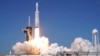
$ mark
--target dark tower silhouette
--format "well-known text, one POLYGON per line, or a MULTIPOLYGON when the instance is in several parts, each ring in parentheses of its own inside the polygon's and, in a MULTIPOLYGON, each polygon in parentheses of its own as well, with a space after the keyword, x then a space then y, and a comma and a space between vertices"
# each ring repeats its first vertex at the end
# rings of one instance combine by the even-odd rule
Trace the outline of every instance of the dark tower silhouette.
POLYGON ((29 15, 29 19, 28 22, 29 20, 28 25, 25 30, 22 31, 25 33, 26 37, 26 41, 27 41, 31 40, 33 36, 32 27, 30 25, 30 17, 29 15))

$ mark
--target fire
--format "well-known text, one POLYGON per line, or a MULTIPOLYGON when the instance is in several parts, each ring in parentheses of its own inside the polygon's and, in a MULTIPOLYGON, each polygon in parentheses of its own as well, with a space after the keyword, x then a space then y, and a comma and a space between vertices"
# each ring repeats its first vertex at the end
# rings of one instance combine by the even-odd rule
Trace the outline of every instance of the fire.
POLYGON ((39 28, 35 28, 34 30, 36 31, 34 32, 35 34, 34 34, 34 39, 31 40, 30 43, 33 46, 34 49, 36 49, 36 50, 32 50, 35 51, 35 52, 37 54, 37 53, 39 54, 41 52, 41 49, 42 51, 46 51, 48 49, 48 46, 49 46, 49 41, 48 38, 45 37, 43 36, 43 37, 40 37, 40 34, 39 34, 39 28), (37 51, 36 51, 37 50, 37 51))
POLYGON ((12 49, 14 50, 15 54, 27 54, 32 55, 30 54, 38 55, 44 52, 46 52, 49 46, 49 42, 48 38, 43 36, 44 37, 40 37, 39 32, 40 34, 39 29, 40 28, 35 28, 34 31, 35 31, 35 35, 34 38, 28 41, 24 41, 24 43, 18 42, 14 45, 12 49))

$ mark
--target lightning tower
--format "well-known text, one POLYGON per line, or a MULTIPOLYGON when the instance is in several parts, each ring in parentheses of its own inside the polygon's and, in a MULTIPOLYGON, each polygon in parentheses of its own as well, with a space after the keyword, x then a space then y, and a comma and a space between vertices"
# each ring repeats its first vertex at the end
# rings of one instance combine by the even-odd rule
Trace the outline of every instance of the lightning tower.
POLYGON ((99 43, 98 31, 97 29, 93 29, 92 33, 92 37, 93 45, 96 47, 99 43))

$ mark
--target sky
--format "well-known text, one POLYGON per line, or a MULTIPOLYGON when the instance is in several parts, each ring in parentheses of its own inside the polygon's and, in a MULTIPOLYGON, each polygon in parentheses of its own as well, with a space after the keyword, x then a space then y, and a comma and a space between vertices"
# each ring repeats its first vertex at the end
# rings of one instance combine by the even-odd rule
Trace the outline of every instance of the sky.
MULTIPOLYGON (((77 37, 81 37, 90 41, 92 41, 92 31, 95 27, 100 33, 100 0, 0 0, 0 53, 9 53, 9 51, 13 48, 11 47, 17 43, 15 42, 23 42, 25 39, 25 34, 20 30, 23 29, 28 25, 28 16, 32 17, 31 18, 31 26, 35 27, 34 26, 34 22, 35 16, 34 18, 35 12, 35 3, 38 2, 39 4, 40 22, 40 26, 41 36, 45 36, 49 38, 50 43, 55 43, 55 42, 59 44, 60 45, 66 46, 66 47, 70 48, 71 44, 74 40, 77 37)), ((98 34, 100 34, 99 32, 98 34)))

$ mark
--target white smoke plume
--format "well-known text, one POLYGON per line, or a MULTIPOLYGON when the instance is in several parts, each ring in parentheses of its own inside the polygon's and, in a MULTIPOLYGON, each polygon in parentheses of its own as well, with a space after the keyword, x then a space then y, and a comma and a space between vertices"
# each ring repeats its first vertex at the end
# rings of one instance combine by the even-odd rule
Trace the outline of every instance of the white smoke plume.
POLYGON ((69 51, 71 50, 66 47, 60 46, 59 47, 58 43, 52 43, 49 47, 46 53, 44 54, 48 54, 55 55, 57 54, 57 52, 69 51))
POLYGON ((71 46, 71 50, 74 52, 81 52, 79 51, 83 52, 87 52, 92 48, 93 48, 92 44, 89 40, 83 39, 81 38, 83 37, 78 37, 80 38, 75 38, 75 39, 71 46))
POLYGON ((47 49, 49 43, 48 38, 47 38, 43 36, 44 37, 42 37, 38 39, 34 39, 30 41, 24 41, 23 43, 19 42, 18 42, 12 47, 12 51, 13 50, 15 54, 39 54, 41 52, 45 52, 47 49))
MULTIPOLYGON (((68 48, 63 46, 59 46, 58 43, 54 43, 50 44, 50 47, 49 45, 47 50, 42 49, 40 50, 41 54, 47 54, 56 55, 58 51, 59 52, 64 52, 62 51, 69 52, 93 52, 100 51, 100 45, 99 45, 95 47, 93 47, 91 42, 88 40, 81 38, 83 37, 78 37, 77 39, 76 37, 73 43, 72 41, 71 48, 68 48), (97 48, 99 49, 96 49, 97 48)), ((31 46, 33 45, 28 42, 26 40, 24 43, 18 42, 14 45, 12 49, 13 49, 16 54, 28 54, 29 50, 33 50, 31 49, 35 47, 31 46)), ((40 39, 44 39, 46 38, 46 40, 45 40, 46 42, 43 43, 49 42, 47 41, 49 40, 45 37, 44 37, 40 39)), ((30 53, 29 52, 29 54, 30 54, 30 53)))
POLYGON ((31 44, 29 42, 25 41, 24 43, 19 42, 15 43, 17 44, 13 46, 12 49, 14 50, 15 54, 25 54, 30 50, 33 48, 31 44))

